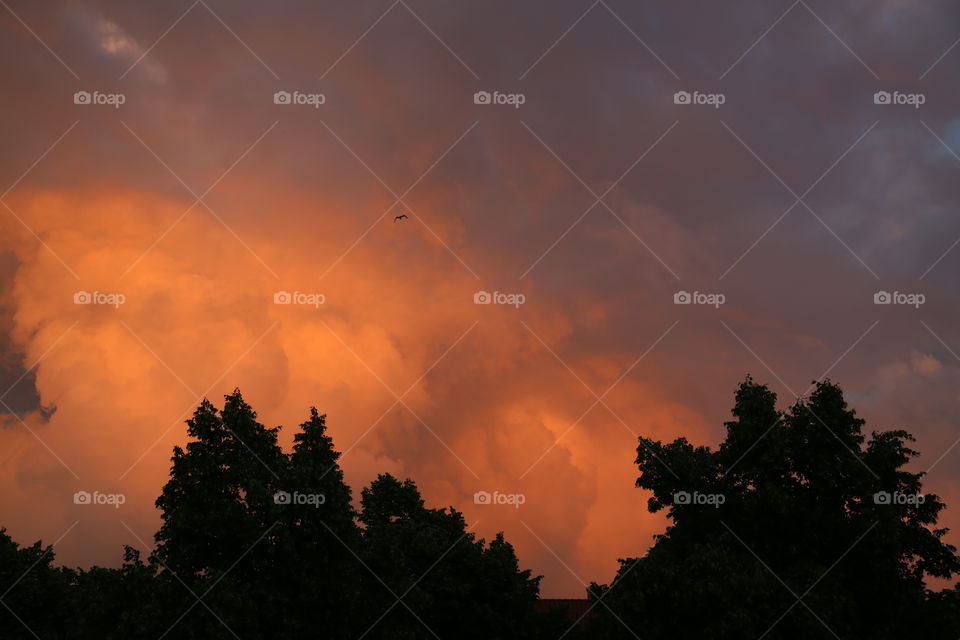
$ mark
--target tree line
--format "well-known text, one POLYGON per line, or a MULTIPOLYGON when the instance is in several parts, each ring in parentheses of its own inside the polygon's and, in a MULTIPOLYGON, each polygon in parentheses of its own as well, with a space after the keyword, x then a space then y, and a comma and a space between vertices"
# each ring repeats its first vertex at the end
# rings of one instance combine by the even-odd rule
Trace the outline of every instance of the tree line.
POLYGON ((748 377, 738 388, 723 442, 714 450, 679 439, 667 444, 641 437, 637 448, 638 488, 643 490, 650 513, 665 511, 670 525, 640 557, 622 559, 610 584, 590 584, 586 611, 572 618, 563 608, 546 609, 538 602, 541 577, 521 568, 513 546, 500 534, 490 541, 475 537, 456 508, 428 508, 414 482, 382 474, 353 499, 324 419, 314 407, 295 435, 289 454, 278 445, 279 428, 264 427, 238 390, 226 396, 222 411, 205 399, 187 422, 189 443, 173 450, 170 477, 156 503, 163 520, 148 557, 126 546, 121 567, 80 569, 57 566, 51 546, 20 546, 0 529, 0 638, 74 639, 79 638, 349 638, 390 639, 451 638, 504 639, 615 638, 731 640, 735 638, 956 638, 960 633, 960 592, 955 588, 931 589, 930 578, 949 580, 960 571, 960 559, 936 523, 945 505, 937 495, 922 492, 923 473, 907 471, 913 437, 903 429, 863 435, 863 422, 847 404, 840 388, 829 381, 815 383, 812 394, 778 410, 776 393, 748 377))

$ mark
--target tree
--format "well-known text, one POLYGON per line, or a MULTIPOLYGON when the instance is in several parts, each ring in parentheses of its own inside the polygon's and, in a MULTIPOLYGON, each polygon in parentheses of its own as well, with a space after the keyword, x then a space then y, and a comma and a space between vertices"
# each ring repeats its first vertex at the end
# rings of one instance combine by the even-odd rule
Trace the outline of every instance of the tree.
POLYGON ((359 548, 360 534, 351 500, 352 492, 345 483, 338 462, 340 455, 333 447, 333 440, 326 432, 325 415, 319 415, 316 408, 311 408, 309 419, 300 425, 300 432, 295 435, 293 450, 285 473, 282 493, 276 496, 282 504, 278 537, 275 594, 279 595, 288 612, 282 620, 283 633, 279 637, 302 638, 322 630, 328 637, 355 637, 363 616, 359 614, 364 601, 361 593, 362 565, 350 551, 359 548))
POLYGON ((426 508, 415 484, 409 479, 401 482, 389 474, 382 474, 367 488, 362 490, 360 519, 363 526, 363 558, 369 569, 366 600, 371 617, 369 638, 417 638, 448 637, 488 639, 533 637, 533 604, 538 595, 540 577, 532 577, 529 570, 520 570, 513 547, 499 534, 489 545, 469 532, 462 514, 453 509, 426 508))
POLYGON ((293 452, 285 455, 277 443, 279 427, 270 429, 257 422, 255 413, 237 390, 226 398, 222 413, 205 399, 188 422, 189 441, 185 451, 175 447, 170 478, 156 504, 162 509, 163 522, 152 559, 158 566, 164 594, 173 599, 176 616, 192 606, 190 614, 177 624, 177 633, 202 637, 206 634, 225 635, 227 628, 248 638, 298 638, 322 633, 331 637, 350 637, 363 618, 357 613, 363 605, 360 561, 347 550, 360 547, 360 535, 349 487, 345 484, 332 439, 326 433, 325 418, 314 407, 294 438, 293 452), (199 606, 190 591, 200 595, 210 591, 199 606))
POLYGON ((564 622, 557 616, 538 616, 534 611, 540 578, 520 568, 514 549, 499 533, 489 544, 469 533, 462 514, 453 509, 427 509, 414 482, 383 475, 362 492, 362 513, 356 513, 324 417, 314 407, 294 438, 293 452, 286 454, 278 446, 279 427, 268 428, 258 422, 256 414, 237 390, 226 396, 222 412, 205 398, 187 422, 190 440, 184 448, 174 447, 169 479, 156 502, 163 522, 155 537, 157 545, 146 563, 133 548, 126 547, 121 568, 59 569, 52 566, 52 547, 19 547, 0 529, 0 637, 53 639, 170 637, 196 639, 237 637, 284 640, 307 637, 350 638, 369 633, 371 638, 427 638, 438 632, 446 637, 520 640, 539 636, 564 622))
POLYGON ((265 637, 275 631, 272 621, 281 614, 269 593, 276 564, 275 545, 280 512, 273 495, 280 489, 288 461, 277 443, 278 428, 268 429, 256 421, 256 414, 237 390, 227 396, 221 413, 205 398, 187 424, 191 440, 185 449, 174 447, 170 477, 156 503, 162 512, 162 525, 156 536, 157 546, 150 559, 161 567, 160 576, 169 583, 167 591, 177 595, 180 603, 168 614, 171 624, 182 611, 191 611, 177 626, 178 636, 224 635, 224 625, 248 636, 265 637), (199 596, 208 592, 200 605, 191 591, 199 596))
POLYGON ((922 475, 903 468, 918 453, 907 446, 914 439, 905 431, 874 432, 864 447, 863 422, 847 404, 839 387, 827 381, 816 383, 810 398, 797 400, 786 412, 776 410, 776 394, 748 377, 739 387, 725 439, 716 451, 691 445, 683 437, 667 445, 641 437, 637 451, 638 487, 652 492, 647 505, 651 513, 666 509, 672 522, 643 558, 624 559, 612 585, 591 585, 590 597, 600 602, 598 629, 611 637, 633 637, 624 627, 643 631, 644 638, 700 637, 707 639, 754 637, 778 638, 867 637, 878 639, 910 637, 957 638, 956 592, 931 593, 924 584, 929 577, 950 578, 960 571, 956 550, 942 540, 946 530, 934 527, 944 505, 937 495, 922 493, 922 475))
POLYGON ((88 570, 77 570, 71 585, 73 608, 76 612, 68 637, 77 639, 88 638, 117 639, 148 637, 159 637, 167 628, 161 628, 163 607, 172 600, 169 595, 161 592, 161 585, 158 581, 156 567, 142 561, 140 552, 128 546, 124 546, 124 562, 120 568, 93 567, 88 570))
POLYGON ((6 533, 6 529, 0 529, 0 624, 0 637, 11 640, 65 637, 72 623, 75 611, 71 605, 69 587, 73 572, 53 566, 54 554, 52 546, 45 546, 39 541, 28 547, 21 547, 6 533))

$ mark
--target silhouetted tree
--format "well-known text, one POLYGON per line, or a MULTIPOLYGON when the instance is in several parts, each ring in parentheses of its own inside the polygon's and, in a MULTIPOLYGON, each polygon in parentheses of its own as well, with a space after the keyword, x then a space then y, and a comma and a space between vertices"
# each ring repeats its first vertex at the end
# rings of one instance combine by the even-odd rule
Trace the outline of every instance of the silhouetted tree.
POLYGON ((540 577, 532 577, 529 570, 520 570, 513 547, 499 534, 488 546, 469 532, 462 514, 453 509, 426 508, 415 484, 409 479, 401 482, 389 474, 384 474, 362 491, 360 519, 363 525, 363 558, 369 569, 367 596, 369 637, 389 639, 447 637, 489 639, 534 637, 533 602, 537 599, 540 577))
POLYGON ((168 582, 166 592, 177 595, 181 601, 169 614, 170 624, 187 609, 189 613, 176 624, 177 637, 220 637, 228 629, 254 637, 267 637, 277 629, 273 621, 287 612, 281 611, 271 593, 276 562, 275 547, 281 516, 273 495, 280 489, 287 461, 277 442, 278 428, 268 429, 256 421, 256 414, 237 390, 226 398, 222 413, 205 399, 187 423, 191 440, 184 449, 174 447, 170 478, 156 504, 161 509, 162 525, 156 536, 157 545, 151 559, 162 567, 160 577, 168 582), (200 604, 191 592, 204 599, 200 604))
POLYGON ((776 394, 748 377, 740 386, 725 440, 716 451, 691 445, 683 437, 667 445, 641 437, 636 462, 641 472, 636 485, 652 492, 647 508, 654 513, 666 508, 672 523, 644 557, 621 560, 621 567, 611 586, 592 585, 590 591, 599 619, 594 632, 613 638, 635 637, 628 628, 646 638, 834 638, 957 638, 957 592, 930 593, 923 582, 930 577, 951 578, 960 568, 955 549, 941 540, 946 530, 933 528, 944 505, 936 495, 922 493, 921 476, 903 468, 917 453, 906 445, 914 440, 906 431, 874 432, 864 448, 863 421, 847 406, 840 388, 829 382, 816 383, 812 394, 783 412, 776 409, 776 394))
POLYGON ((127 545, 124 549, 124 560, 120 569, 97 567, 77 571, 72 583, 73 609, 75 613, 67 637, 80 639, 87 638, 98 638, 106 640, 148 637, 158 637, 166 630, 160 626, 167 613, 161 609, 172 600, 167 595, 161 593, 155 566, 143 562, 139 551, 127 545))
POLYGON ((0 614, 0 638, 15 640, 40 637, 45 638, 64 638, 73 621, 73 611, 69 588, 73 572, 53 566, 54 554, 52 546, 45 546, 39 541, 28 547, 21 547, 6 533, 6 529, 0 529, 0 614))
POLYGON ((358 637, 356 628, 362 625, 364 605, 361 583, 363 568, 358 558, 348 551, 360 548, 360 534, 351 500, 351 490, 345 483, 338 462, 340 455, 334 448, 332 438, 326 434, 325 415, 319 415, 316 408, 311 408, 309 419, 300 425, 301 431, 294 436, 293 452, 284 474, 283 504, 279 514, 280 523, 277 548, 276 590, 288 612, 280 622, 285 637, 300 638, 314 635, 322 631, 327 637, 358 637))

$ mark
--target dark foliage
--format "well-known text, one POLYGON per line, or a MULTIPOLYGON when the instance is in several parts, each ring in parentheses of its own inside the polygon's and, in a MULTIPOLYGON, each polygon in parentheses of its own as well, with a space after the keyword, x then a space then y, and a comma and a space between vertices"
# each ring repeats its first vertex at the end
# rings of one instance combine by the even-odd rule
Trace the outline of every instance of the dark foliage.
POLYGON ((599 618, 594 631, 612 639, 634 637, 626 628, 642 629, 644 639, 695 637, 704 639, 753 638, 957 638, 957 591, 930 592, 925 585, 927 577, 950 578, 960 570, 956 549, 941 540, 946 530, 934 528, 944 504, 937 495, 922 493, 922 473, 910 473, 903 468, 917 453, 907 446, 914 439, 905 431, 874 433, 865 443, 862 420, 847 406, 840 388, 829 382, 815 384, 812 394, 783 412, 776 409, 776 394, 748 378, 740 386, 725 439, 716 451, 694 446, 681 438, 667 445, 641 437, 636 462, 640 470, 637 486, 652 493, 647 505, 651 513, 666 509, 672 523, 643 558, 624 559, 612 584, 591 586, 599 618))
POLYGON ((69 569, 55 566, 52 546, 21 547, 0 529, 0 639, 201 638, 287 639, 312 637, 384 640, 446 638, 517 640, 555 638, 731 639, 736 638, 955 638, 960 636, 960 589, 930 590, 929 578, 949 579, 960 571, 960 560, 936 524, 944 505, 937 495, 922 493, 922 474, 904 470, 915 455, 907 431, 862 434, 863 421, 846 404, 840 388, 828 382, 816 384, 812 394, 784 411, 776 409, 776 394, 748 378, 740 386, 725 439, 716 450, 694 446, 682 438, 668 444, 642 438, 637 449, 638 487, 649 492, 648 510, 666 510, 671 523, 644 557, 625 559, 611 585, 591 585, 589 609, 538 602, 540 577, 520 568, 514 549, 499 533, 491 542, 476 538, 456 508, 428 508, 414 482, 383 474, 361 492, 357 512, 323 416, 313 408, 286 454, 278 445, 279 428, 265 428, 237 390, 226 398, 222 412, 205 400, 188 422, 189 444, 174 450, 169 479, 156 503, 163 517, 153 553, 146 560, 128 546, 120 568, 69 569))
POLYGON ((541 617, 533 612, 540 578, 520 569, 513 547, 499 535, 488 544, 469 533, 462 515, 453 509, 427 509, 413 481, 382 476, 362 492, 361 511, 356 512, 323 417, 314 408, 294 438, 293 452, 285 454, 277 443, 278 429, 260 424, 254 411, 237 391, 226 397, 222 412, 205 399, 188 422, 189 444, 174 449, 170 477, 156 503, 163 516, 154 551, 146 562, 129 546, 120 569, 95 567, 87 571, 54 567, 52 549, 39 543, 22 549, 2 530, 0 535, 0 638, 80 639, 193 638, 295 639, 309 637, 382 639, 452 637, 519 640, 534 637, 541 617))

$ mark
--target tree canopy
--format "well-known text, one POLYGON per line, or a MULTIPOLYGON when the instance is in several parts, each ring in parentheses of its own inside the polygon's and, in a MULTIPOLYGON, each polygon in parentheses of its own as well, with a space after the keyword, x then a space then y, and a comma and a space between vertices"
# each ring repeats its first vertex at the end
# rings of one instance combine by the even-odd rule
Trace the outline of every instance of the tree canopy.
POLYGON ((956 591, 931 592, 926 585, 930 578, 952 578, 960 569, 955 548, 942 541, 946 530, 935 526, 944 505, 939 496, 922 492, 923 473, 904 468, 918 453, 909 447, 914 437, 902 430, 862 434, 863 422, 847 404, 841 389, 829 381, 815 383, 809 397, 799 399, 786 410, 778 410, 776 393, 748 377, 737 390, 732 421, 726 422, 726 437, 715 451, 680 438, 667 444, 641 437, 637 449, 638 487, 651 493, 646 504, 650 513, 666 510, 670 525, 643 557, 623 559, 611 585, 592 585, 590 592, 601 620, 596 624, 611 637, 633 637, 627 628, 642 629, 644 638, 699 637, 709 639, 744 638, 956 638, 960 630, 947 611, 957 603, 956 591))
POLYGON ((156 502, 163 520, 148 560, 128 546, 120 569, 94 567, 87 571, 54 567, 53 548, 39 543, 23 549, 0 530, 0 593, 7 589, 0 612, 0 638, 215 638, 290 639, 308 637, 353 638, 419 638, 448 637, 522 639, 535 637, 538 617, 533 610, 541 579, 522 569, 512 546, 499 534, 488 544, 469 531, 461 512, 427 507, 414 482, 383 474, 361 492, 360 509, 356 510, 324 417, 314 407, 293 438, 293 450, 286 454, 278 444, 279 427, 266 428, 238 390, 226 396, 222 411, 205 399, 187 422, 188 444, 173 449, 169 479, 156 502))
POLYGON ((173 451, 169 478, 156 502, 162 519, 154 550, 146 557, 126 546, 120 568, 73 569, 55 566, 53 545, 20 546, 0 528, 0 638, 70 640, 82 638, 216 638, 285 639, 320 637, 383 640, 457 637, 469 639, 617 638, 726 640, 736 638, 899 638, 954 639, 960 636, 960 590, 932 588, 960 573, 960 559, 937 522, 945 506, 939 496, 923 491, 924 472, 910 470, 914 438, 905 430, 864 433, 864 422, 847 404, 841 389, 829 381, 815 383, 810 394, 779 410, 775 392, 748 377, 738 388, 724 439, 715 450, 680 437, 669 444, 641 437, 636 450, 637 487, 645 493, 647 511, 665 513, 669 526, 640 557, 622 559, 611 583, 590 585, 588 614, 572 616, 573 609, 546 611, 539 599, 540 577, 521 567, 513 547, 500 532, 490 542, 476 536, 459 510, 428 506, 414 481, 382 473, 355 498, 344 477, 324 416, 312 407, 286 453, 279 444, 280 427, 266 428, 238 391, 226 396, 222 410, 205 399, 187 422, 189 442, 173 451))

